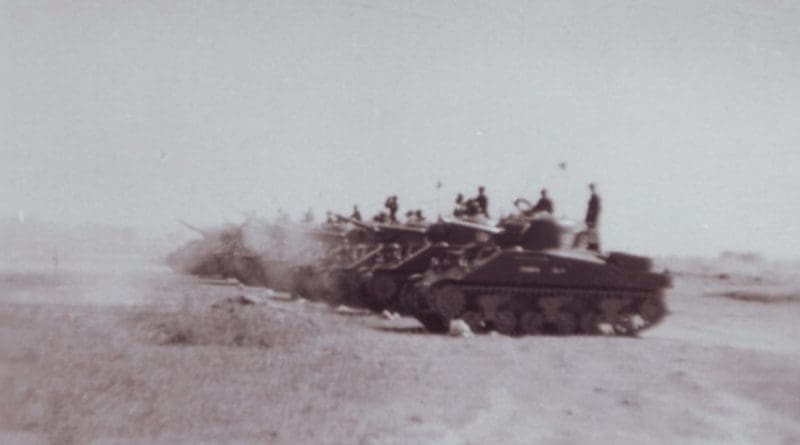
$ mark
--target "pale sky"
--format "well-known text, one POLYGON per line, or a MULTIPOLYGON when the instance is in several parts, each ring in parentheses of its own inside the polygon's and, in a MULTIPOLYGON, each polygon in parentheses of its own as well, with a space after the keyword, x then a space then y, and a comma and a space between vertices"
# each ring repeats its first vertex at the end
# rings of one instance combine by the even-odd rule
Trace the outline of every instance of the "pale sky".
POLYGON ((456 193, 474 194, 478 185, 486 185, 493 214, 509 211, 516 196, 535 199, 541 186, 549 189, 558 214, 582 220, 588 194, 586 183, 596 182, 604 204, 601 223, 604 248, 647 254, 715 255, 722 250, 758 251, 772 257, 797 257, 800 213, 800 3, 794 1, 734 0, 704 1, 266 1, 1 1, 0 217, 18 217, 74 223, 88 221, 131 226, 148 231, 175 231, 177 217, 203 226, 241 220, 245 211, 272 218, 280 207, 297 219, 311 205, 319 219, 328 208, 347 214, 355 202, 370 216, 389 194, 398 194, 401 209, 422 208, 430 216, 449 210, 456 193), (566 173, 556 166, 567 160, 566 173))

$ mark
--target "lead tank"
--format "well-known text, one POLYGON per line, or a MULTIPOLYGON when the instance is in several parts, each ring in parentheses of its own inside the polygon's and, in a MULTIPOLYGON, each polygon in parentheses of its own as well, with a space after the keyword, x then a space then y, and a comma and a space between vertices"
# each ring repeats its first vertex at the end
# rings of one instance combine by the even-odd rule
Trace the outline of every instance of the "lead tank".
POLYGON ((463 319, 475 333, 491 330, 510 335, 550 333, 561 334, 607 334, 634 335, 658 323, 667 313, 663 291, 671 285, 670 274, 653 272, 650 258, 616 252, 601 254, 572 244, 576 234, 574 229, 548 216, 507 221, 500 231, 466 246, 452 249, 433 261, 425 272, 412 278, 413 283, 405 287, 403 299, 411 302, 411 312, 429 331, 444 332, 452 319, 463 319))

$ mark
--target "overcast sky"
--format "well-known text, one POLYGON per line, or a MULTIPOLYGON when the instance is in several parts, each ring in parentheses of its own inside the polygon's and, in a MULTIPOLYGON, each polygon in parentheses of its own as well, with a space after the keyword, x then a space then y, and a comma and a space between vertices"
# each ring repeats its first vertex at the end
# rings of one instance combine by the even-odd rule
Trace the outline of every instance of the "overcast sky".
POLYGON ((319 219, 327 208, 347 213, 355 202, 372 215, 390 193, 399 195, 401 209, 423 208, 429 216, 449 209, 457 191, 472 195, 479 184, 487 186, 492 213, 509 212, 517 195, 535 199, 541 186, 549 188, 558 214, 582 220, 591 181, 597 182, 604 206, 601 222, 604 248, 651 254, 715 254, 724 249, 762 252, 770 256, 794 256, 800 245, 800 3, 793 1, 736 0, 704 1, 218 1, 1 1, 2 118, 0 135, 0 217, 17 217, 22 209, 27 218, 75 223, 90 221, 133 226, 152 231, 174 231, 178 217, 203 226, 241 220, 244 211, 272 217, 280 207, 296 219, 311 205, 319 219))

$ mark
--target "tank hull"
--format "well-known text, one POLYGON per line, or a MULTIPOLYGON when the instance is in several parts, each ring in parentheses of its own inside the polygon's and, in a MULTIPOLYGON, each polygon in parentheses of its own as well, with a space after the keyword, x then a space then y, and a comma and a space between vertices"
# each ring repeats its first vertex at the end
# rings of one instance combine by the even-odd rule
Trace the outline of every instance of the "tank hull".
POLYGON ((634 335, 659 323, 667 313, 663 290, 671 285, 669 274, 651 272, 647 258, 623 254, 602 256, 585 251, 560 250, 528 251, 521 249, 493 249, 489 247, 471 257, 459 256, 456 263, 429 269, 417 282, 407 288, 403 299, 410 302, 410 311, 429 331, 444 332, 452 320, 462 319, 476 332, 496 331, 510 335, 541 334, 603 334, 634 335))

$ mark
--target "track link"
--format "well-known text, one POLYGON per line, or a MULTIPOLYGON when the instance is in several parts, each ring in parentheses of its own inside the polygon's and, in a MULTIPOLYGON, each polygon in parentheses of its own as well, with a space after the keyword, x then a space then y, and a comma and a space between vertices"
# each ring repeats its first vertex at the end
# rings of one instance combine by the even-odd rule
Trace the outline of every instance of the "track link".
POLYGON ((445 282, 432 285, 421 283, 408 290, 405 298, 412 303, 412 314, 431 332, 445 332, 451 320, 462 319, 476 332, 485 332, 492 330, 509 335, 558 334, 563 335, 621 335, 632 336, 659 323, 667 313, 662 291, 600 290, 562 288, 526 288, 503 286, 464 285, 445 282))

